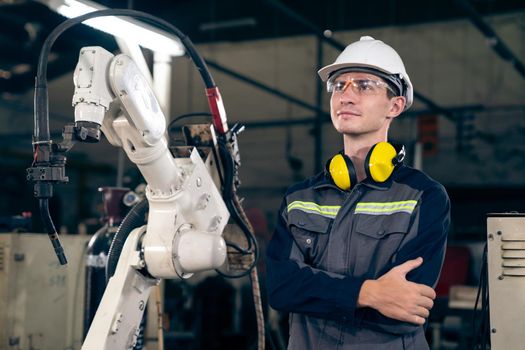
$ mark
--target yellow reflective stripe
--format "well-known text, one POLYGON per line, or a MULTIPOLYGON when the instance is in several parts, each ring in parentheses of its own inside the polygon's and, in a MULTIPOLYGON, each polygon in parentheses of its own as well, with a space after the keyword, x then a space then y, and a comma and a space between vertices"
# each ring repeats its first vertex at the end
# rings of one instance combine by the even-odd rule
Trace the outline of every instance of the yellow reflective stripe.
POLYGON ((322 206, 312 202, 294 201, 287 206, 287 211, 288 213, 292 210, 296 209, 304 212, 320 214, 320 215, 330 217, 335 217, 340 209, 340 206, 322 206))
POLYGON ((367 214, 392 214, 398 212, 405 212, 411 214, 415 208, 417 204, 417 200, 407 200, 409 201, 385 202, 362 202, 357 204, 355 212, 356 214, 360 213, 367 214))
POLYGON ((385 202, 361 202, 357 204, 358 206, 362 205, 373 206, 380 206, 391 205, 406 204, 410 204, 415 206, 417 203, 417 201, 415 200, 408 200, 406 201, 385 202))

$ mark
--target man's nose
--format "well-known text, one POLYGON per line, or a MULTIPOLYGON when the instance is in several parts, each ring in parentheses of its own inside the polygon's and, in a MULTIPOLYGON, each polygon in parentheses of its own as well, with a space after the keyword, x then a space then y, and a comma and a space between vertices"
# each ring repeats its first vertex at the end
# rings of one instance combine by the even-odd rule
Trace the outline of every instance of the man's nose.
POLYGON ((341 104, 354 103, 359 99, 359 95, 355 92, 355 87, 351 84, 349 84, 346 88, 341 94, 340 100, 341 104))

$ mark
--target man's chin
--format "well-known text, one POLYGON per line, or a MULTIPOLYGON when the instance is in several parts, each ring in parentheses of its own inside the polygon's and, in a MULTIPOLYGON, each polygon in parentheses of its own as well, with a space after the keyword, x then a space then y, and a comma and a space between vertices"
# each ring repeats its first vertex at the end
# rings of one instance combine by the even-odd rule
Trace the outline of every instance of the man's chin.
POLYGON ((362 134, 364 132, 361 130, 356 129, 358 128, 352 128, 347 126, 345 127, 337 127, 336 129, 338 133, 350 136, 357 136, 362 134))

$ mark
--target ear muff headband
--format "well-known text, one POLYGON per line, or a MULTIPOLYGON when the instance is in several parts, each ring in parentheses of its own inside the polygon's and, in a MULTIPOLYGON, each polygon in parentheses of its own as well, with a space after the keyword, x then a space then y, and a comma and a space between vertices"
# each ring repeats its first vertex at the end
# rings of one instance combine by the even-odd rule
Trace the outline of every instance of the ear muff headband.
POLYGON ((395 168, 393 160, 397 157, 398 153, 394 146, 387 142, 379 142, 371 148, 367 155, 365 162, 365 169, 368 177, 379 183, 385 182, 392 174, 395 168))
POLYGON ((333 181, 336 186, 342 190, 349 190, 357 181, 356 177, 355 170, 352 163, 349 158, 345 155, 341 154, 336 154, 330 161, 328 165, 328 170, 333 181))

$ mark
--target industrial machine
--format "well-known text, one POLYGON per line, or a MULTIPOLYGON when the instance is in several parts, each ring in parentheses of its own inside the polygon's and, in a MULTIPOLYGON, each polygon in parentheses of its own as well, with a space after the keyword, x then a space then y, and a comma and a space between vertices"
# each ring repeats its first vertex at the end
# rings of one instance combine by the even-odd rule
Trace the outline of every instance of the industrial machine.
POLYGON ((251 274, 258 316, 259 348, 264 345, 264 330, 255 264, 257 256, 257 243, 236 194, 238 183, 237 171, 240 164, 237 142, 238 127, 228 128, 224 107, 218 90, 202 59, 195 50, 190 40, 170 24, 153 16, 133 10, 103 10, 84 15, 64 22, 50 34, 41 52, 35 89, 35 106, 34 163, 28 170, 28 179, 34 182, 35 196, 39 199, 42 218, 61 264, 68 263, 49 214, 47 202, 52 195, 53 183, 68 182, 65 174, 66 152, 77 142, 95 142, 99 140, 101 131, 112 145, 123 148, 130 160, 136 164, 147 182, 146 200, 136 205, 125 218, 111 246, 107 266, 109 282, 82 347, 83 350, 120 349, 131 349, 135 346, 139 332, 139 324, 151 290, 162 278, 187 278, 198 272, 216 269, 224 265, 228 251, 233 251, 243 271, 235 275, 221 270, 221 274, 235 277, 251 274), (85 47, 81 49, 74 75, 75 91, 73 97, 76 123, 65 126, 62 143, 55 143, 49 138, 47 88, 45 68, 51 45, 62 32, 73 25, 93 17, 110 15, 131 16, 153 22, 179 36, 203 77, 213 120, 209 129, 210 151, 202 156, 195 146, 175 156, 169 150, 166 138, 166 119, 151 88, 131 58, 122 54, 116 56, 100 47, 85 47), (226 242, 222 234, 231 216, 245 237, 246 248, 241 247, 242 241, 234 240, 226 242), (136 219, 148 211, 147 225, 136 219))
POLYGON ((52 255, 44 248, 47 242, 46 235, 34 233, 0 233, 0 350, 44 349, 79 349, 82 342, 82 327, 84 295, 84 260, 87 243, 90 237, 86 235, 69 235, 63 238, 63 243, 70 256, 68 268, 64 269, 52 255))
MULTIPOLYGON (((525 300, 525 213, 500 213, 498 214, 488 214, 487 229, 488 301, 483 297, 490 307, 490 328, 482 329, 482 334, 490 334, 490 348, 495 350, 506 349, 517 349, 522 348, 525 341, 525 319, 521 316, 525 300)), ((481 341, 481 349, 487 348, 488 338, 481 341)))

